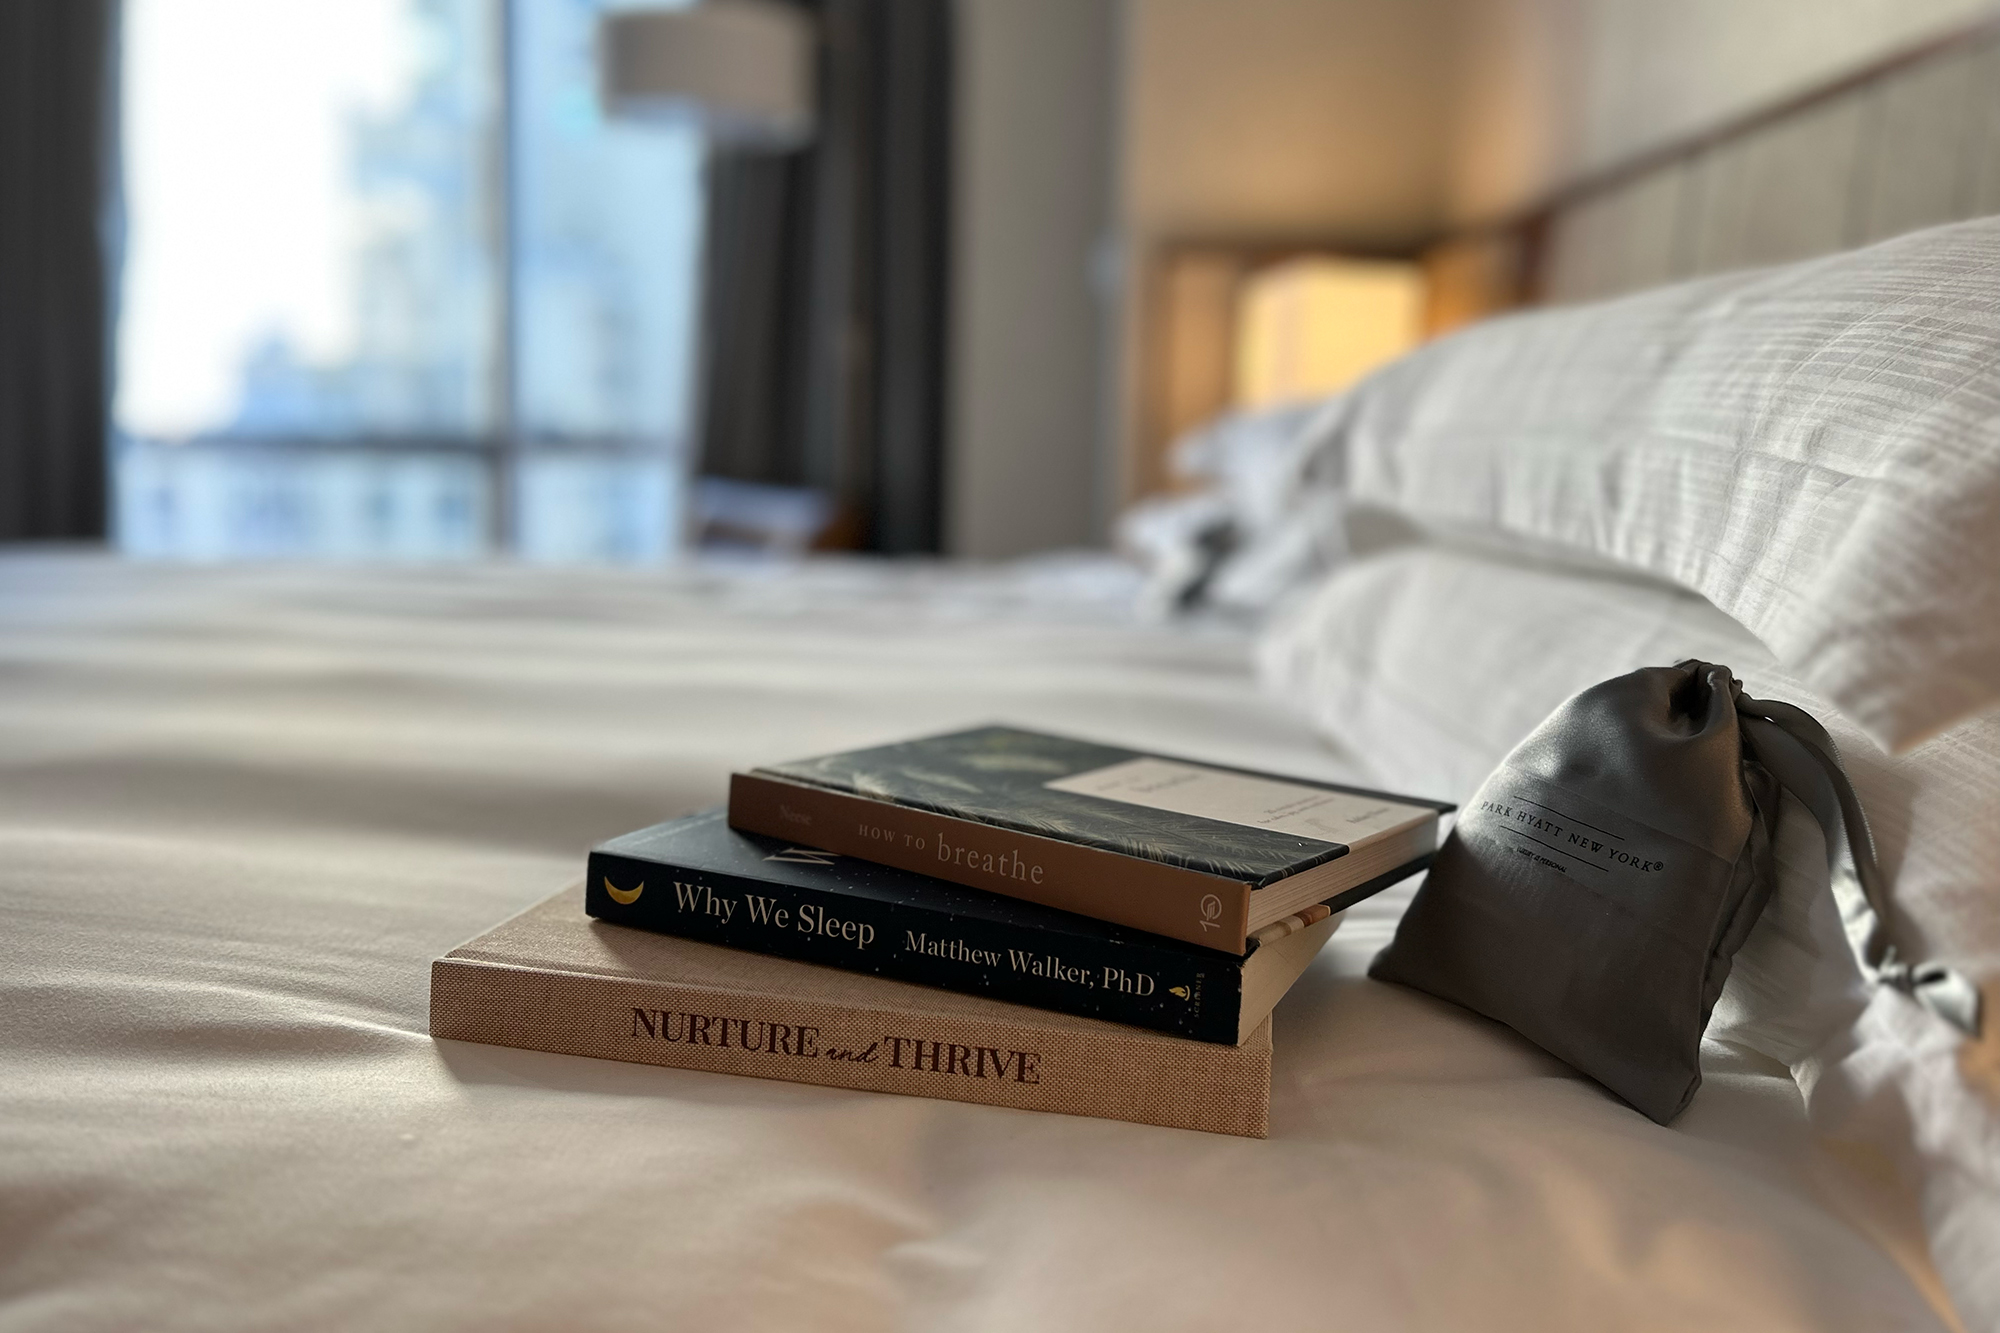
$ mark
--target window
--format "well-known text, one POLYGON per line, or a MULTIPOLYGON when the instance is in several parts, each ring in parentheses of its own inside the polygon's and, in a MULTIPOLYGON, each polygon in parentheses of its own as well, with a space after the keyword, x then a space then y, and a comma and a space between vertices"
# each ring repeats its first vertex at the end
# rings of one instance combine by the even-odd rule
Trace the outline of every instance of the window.
POLYGON ((206 558, 257 556, 451 558, 504 549, 532 559, 656 559, 675 547, 688 423, 701 201, 700 140, 687 128, 606 124, 595 93, 594 31, 602 0, 127 0, 124 41, 125 250, 114 461, 118 541, 131 553, 206 558))

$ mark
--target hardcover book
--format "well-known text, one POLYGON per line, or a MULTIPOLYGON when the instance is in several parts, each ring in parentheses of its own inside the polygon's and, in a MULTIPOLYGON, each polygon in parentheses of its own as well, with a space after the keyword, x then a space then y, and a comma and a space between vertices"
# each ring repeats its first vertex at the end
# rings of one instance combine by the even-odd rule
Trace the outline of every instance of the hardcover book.
POLYGON ((756 769, 732 775, 728 815, 733 826, 1242 955, 1255 931, 1321 902, 1336 910, 1421 867, 1436 847, 1438 818, 1450 804, 1177 759, 1062 737, 996 726, 756 769))
POLYGON ((875 863, 731 829, 717 810, 627 834, 592 850, 587 871, 586 911, 604 921, 1220 1043, 1245 1041, 1318 952, 1340 919, 1319 903, 1258 931, 1246 955, 1233 955, 875 863))
POLYGON ((582 885, 575 885, 435 961, 431 973, 431 1030, 434 1037, 806 1083, 1091 1116, 1254 1137, 1267 1135, 1272 1051, 1268 1018, 1240 1046, 1201 1042, 617 926, 584 915, 582 885))

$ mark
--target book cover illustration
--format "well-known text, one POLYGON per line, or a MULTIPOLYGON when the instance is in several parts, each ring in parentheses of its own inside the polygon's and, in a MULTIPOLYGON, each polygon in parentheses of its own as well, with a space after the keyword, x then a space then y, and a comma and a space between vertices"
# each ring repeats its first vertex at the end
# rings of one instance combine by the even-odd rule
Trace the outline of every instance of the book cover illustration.
POLYGON ((1097 743, 1000 726, 989 726, 947 735, 756 768, 753 772, 1121 854, 1262 887, 1346 854, 1352 841, 1449 809, 1449 805, 1320 782, 1187 762, 1097 743))

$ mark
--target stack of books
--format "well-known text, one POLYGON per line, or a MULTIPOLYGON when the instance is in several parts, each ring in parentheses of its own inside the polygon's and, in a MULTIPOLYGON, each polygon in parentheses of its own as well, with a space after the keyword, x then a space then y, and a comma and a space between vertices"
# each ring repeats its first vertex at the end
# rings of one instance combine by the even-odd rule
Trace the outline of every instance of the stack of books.
POLYGON ((1256 1136, 1268 1132, 1272 1010, 1333 932, 1345 907, 1425 868, 1436 846, 1442 803, 1198 763, 1016 729, 990 727, 734 774, 727 807, 620 836, 590 852, 585 880, 433 963, 432 1032, 436 1037, 1256 1136))

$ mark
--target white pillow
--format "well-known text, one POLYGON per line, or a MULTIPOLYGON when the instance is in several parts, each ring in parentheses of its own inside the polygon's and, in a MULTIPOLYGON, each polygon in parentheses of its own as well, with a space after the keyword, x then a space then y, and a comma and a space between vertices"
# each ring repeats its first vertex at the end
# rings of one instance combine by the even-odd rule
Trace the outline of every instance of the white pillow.
POLYGON ((1171 613, 1204 603, 1243 612, 1259 613, 1339 560, 1345 552, 1337 496, 1304 487, 1297 469, 1308 457, 1301 445, 1325 405, 1311 402, 1225 415, 1183 436, 1171 446, 1172 471, 1188 491, 1139 503, 1121 515, 1116 536, 1120 549, 1137 559, 1149 574, 1141 609, 1154 614, 1171 613))
POLYGON ((1788 797, 1777 834, 1780 885, 1735 966, 1709 1032, 1786 1062, 1801 1085, 1816 1129, 1829 1138, 1862 1145, 1900 1168, 1920 1199, 1939 1272, 1971 1327, 2000 1328, 2000 971, 2000 711, 1968 720, 1896 758, 1883 754, 1731 619, 1690 593, 1605 574, 1418 544, 1344 566, 1267 632, 1259 654, 1268 686, 1297 706, 1381 785, 1461 801, 1554 706, 1581 688, 1629 670, 1694 656, 1731 665, 1754 696, 1792 701, 1820 716, 1834 734, 1872 826, 1895 908, 1890 925, 1903 956, 1944 960, 1982 982, 1988 1008, 1984 1041, 1974 1044, 1899 992, 1864 986, 1843 934, 1816 823, 1788 797))
POLYGON ((1869 248, 1766 271, 1726 275, 1595 305, 1542 311, 1486 322, 1420 350, 1366 380, 1320 420, 1313 443, 1358 501, 1380 503, 1416 516, 1501 529, 1618 558, 1697 590, 1756 634, 1803 680, 1890 749, 1901 749, 2000 701, 2000 217, 1909 234, 1869 248))

